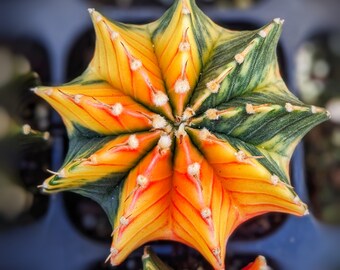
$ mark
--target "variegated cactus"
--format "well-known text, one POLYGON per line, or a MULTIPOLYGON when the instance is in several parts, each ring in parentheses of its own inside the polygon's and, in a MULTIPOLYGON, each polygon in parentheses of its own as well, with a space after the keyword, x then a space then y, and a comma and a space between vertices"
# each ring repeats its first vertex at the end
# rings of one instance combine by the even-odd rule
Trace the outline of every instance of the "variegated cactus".
POLYGON ((142 257, 143 269, 144 270, 172 270, 172 268, 171 268, 167 265, 151 250, 150 246, 145 246, 144 249, 144 253, 142 257))
POLYGON ((272 268, 268 267, 265 257, 264 257, 260 255, 252 262, 245 267, 241 269, 244 270, 269 270, 272 268))
POLYGON ((113 265, 120 264, 133 250, 147 242, 155 240, 174 240, 195 248, 217 269, 225 269, 226 241, 237 226, 252 217, 272 211, 288 213, 300 216, 308 213, 306 205, 301 201, 290 184, 289 163, 294 149, 305 133, 317 124, 329 118, 329 113, 318 107, 305 105, 289 92, 280 75, 276 54, 276 47, 281 31, 283 20, 275 19, 267 25, 256 31, 231 31, 218 26, 205 16, 192 0, 176 0, 170 9, 157 21, 144 25, 131 25, 110 21, 93 9, 89 9, 95 29, 97 38, 94 56, 86 71, 73 81, 62 86, 37 88, 33 90, 48 102, 60 113, 67 128, 70 141, 69 151, 62 168, 43 183, 43 191, 48 192, 70 190, 92 198, 103 207, 113 227, 111 252, 108 258, 113 265))

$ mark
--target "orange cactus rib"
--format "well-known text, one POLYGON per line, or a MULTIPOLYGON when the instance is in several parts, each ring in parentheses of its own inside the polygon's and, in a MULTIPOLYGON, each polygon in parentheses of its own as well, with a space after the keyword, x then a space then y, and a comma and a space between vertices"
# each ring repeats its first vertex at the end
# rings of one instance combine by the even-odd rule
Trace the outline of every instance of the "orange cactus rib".
POLYGON ((173 216, 174 221, 183 229, 175 233, 178 237, 184 239, 192 246, 199 250, 216 269, 224 269, 225 244, 230 232, 226 232, 229 223, 233 223, 230 205, 230 198, 222 186, 212 169, 203 157, 192 144, 188 136, 184 135, 182 140, 177 139, 176 156, 174 166, 174 181, 173 185, 177 187, 174 191, 172 200, 175 208, 173 216), (224 225, 220 231, 221 222, 224 225), (186 237, 189 233, 190 238, 186 237))
POLYGON ((112 246, 119 251, 116 255, 111 257, 111 263, 114 265, 118 264, 126 258, 132 250, 144 243, 156 239, 160 239, 169 235, 169 212, 172 172, 171 151, 161 152, 160 146, 156 146, 151 153, 146 156, 129 174, 126 180, 121 196, 123 201, 120 206, 115 219, 112 246))
POLYGON ((171 152, 161 153, 157 147, 129 174, 122 195, 124 201, 118 212, 114 227, 112 247, 118 253, 110 257, 113 265, 119 264, 131 250, 142 244, 152 240, 172 238, 196 248, 218 269, 224 269, 225 243, 231 232, 235 227, 237 214, 232 211, 230 195, 224 190, 219 179, 214 174, 212 169, 191 143, 187 136, 177 140, 176 155, 173 174, 172 169, 171 152), (140 232, 150 225, 150 217, 159 223, 158 232, 152 235, 146 235, 140 232), (193 164, 200 164, 195 168, 193 164))
MULTIPOLYGON (((97 37, 94 57, 85 73, 69 84, 58 87, 40 87, 33 90, 53 106, 61 115, 67 128, 70 141, 69 151, 62 167, 43 183, 41 187, 45 192, 71 190, 93 199, 102 205, 112 224, 112 245, 107 261, 114 265, 121 263, 132 251, 147 242, 160 239, 178 241, 196 249, 217 269, 225 269, 226 243, 231 233, 243 222, 258 215, 273 211, 288 213, 300 216, 308 213, 307 207, 299 198, 290 184, 289 161, 295 147, 305 133, 317 124, 329 118, 329 113, 321 108, 305 105, 289 92, 278 71, 275 51, 283 21, 277 19, 257 31, 240 32, 225 30, 215 24, 200 11, 193 0, 176 0, 173 6, 157 21, 143 26, 121 24, 110 21, 94 10, 90 10, 97 37)), ((246 269, 255 269, 264 262, 259 259, 246 269)))

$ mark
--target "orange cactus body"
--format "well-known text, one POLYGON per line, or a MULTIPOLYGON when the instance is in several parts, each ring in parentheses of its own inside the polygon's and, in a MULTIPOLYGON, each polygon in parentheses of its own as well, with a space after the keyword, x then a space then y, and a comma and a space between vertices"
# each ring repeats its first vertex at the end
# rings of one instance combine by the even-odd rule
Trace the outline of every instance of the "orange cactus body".
POLYGON ((105 210, 112 225, 112 247, 108 258, 114 266, 121 263, 133 250, 147 242, 161 239, 178 241, 196 249, 217 269, 225 269, 226 245, 228 238, 238 225, 255 216, 272 211, 288 213, 300 216, 307 213, 307 207, 299 198, 290 184, 289 161, 296 145, 308 130, 330 117, 325 110, 304 104, 289 92, 278 71, 276 48, 283 20, 277 19, 257 31, 238 32, 225 29, 216 25, 200 11, 193 0, 177 0, 169 10, 157 21, 144 25, 129 25, 110 21, 93 9, 89 10, 96 30, 97 40, 94 56, 88 68, 80 77, 65 85, 57 87, 40 87, 33 90, 52 105, 60 114, 65 122, 70 140, 69 152, 61 169, 45 181, 42 186, 45 192, 72 190, 97 201, 105 210))

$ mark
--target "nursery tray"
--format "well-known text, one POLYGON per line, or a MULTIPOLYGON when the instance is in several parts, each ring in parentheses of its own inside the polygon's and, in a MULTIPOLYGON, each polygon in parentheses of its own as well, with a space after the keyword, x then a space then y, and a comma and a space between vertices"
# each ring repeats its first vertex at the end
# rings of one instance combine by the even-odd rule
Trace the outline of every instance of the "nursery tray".
MULTIPOLYGON (((81 73, 87 65, 93 54, 94 34, 87 8, 94 7, 111 19, 131 23, 145 23, 159 18, 171 1, 136 1, 128 8, 124 6, 124 1, 117 1, 123 4, 118 6, 109 1, 60 0, 14 0, 0 2, 0 44, 12 47, 29 58, 33 67, 41 74, 43 83, 57 85, 68 81, 81 73)), ((110 249, 110 227, 103 211, 92 201, 72 193, 51 195, 42 202, 47 210, 33 221, 28 223, 20 223, 0 231, 0 269, 7 270, 74 270, 111 269, 109 265, 103 263, 110 249)), ((340 227, 327 225, 316 218, 312 211, 309 216, 297 217, 274 213, 254 219, 243 225, 232 235, 227 248, 227 268, 231 270, 239 269, 260 254, 267 258, 270 266, 276 270, 340 270, 340 227)), ((279 59, 283 76, 290 89, 299 96, 299 90, 295 81, 296 68, 295 59, 298 48, 312 36, 321 33, 331 31, 340 31, 339 15, 340 1, 296 0, 258 0, 248 9, 225 8, 222 1, 203 1, 202 7, 208 16, 220 25, 237 30, 255 29, 278 17, 286 19, 279 45, 279 59)), ((152 245, 158 255, 177 269, 210 269, 208 264, 194 251, 176 243, 166 242, 157 242, 152 245)), ((68 141, 64 127, 58 115, 51 110, 49 129, 51 133, 52 143, 48 159, 51 170, 59 170, 67 150, 68 141)), ((305 175, 304 154, 303 144, 299 144, 291 162, 291 173, 293 185, 302 200, 310 204, 305 175)), ((123 265, 114 269, 141 269, 140 256, 143 250, 139 249, 130 256, 123 265)))

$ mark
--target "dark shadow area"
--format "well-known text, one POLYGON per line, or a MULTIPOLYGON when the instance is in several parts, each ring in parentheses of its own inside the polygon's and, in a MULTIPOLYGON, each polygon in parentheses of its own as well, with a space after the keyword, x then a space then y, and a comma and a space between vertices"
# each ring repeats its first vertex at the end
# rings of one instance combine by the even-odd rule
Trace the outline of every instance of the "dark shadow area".
POLYGON ((287 214, 277 213, 268 213, 263 215, 253 218, 240 225, 231 236, 230 241, 236 241, 240 240, 243 241, 259 239, 259 238, 267 236, 273 233, 279 229, 283 224, 287 218, 287 214))
MULTIPOLYGON (((108 6, 112 6, 121 8, 142 7, 170 7, 174 0, 85 0, 92 4, 103 4, 108 6)), ((246 9, 251 8, 262 2, 264 0, 197 0, 196 3, 201 8, 220 8, 224 9, 229 8, 233 8, 246 9)))
POLYGON ((70 192, 65 192, 63 195, 64 200, 64 204, 68 217, 76 229, 84 235, 84 236, 94 240, 109 243, 111 242, 111 237, 112 229, 107 216, 103 210, 97 203, 90 199, 74 193, 70 192))

